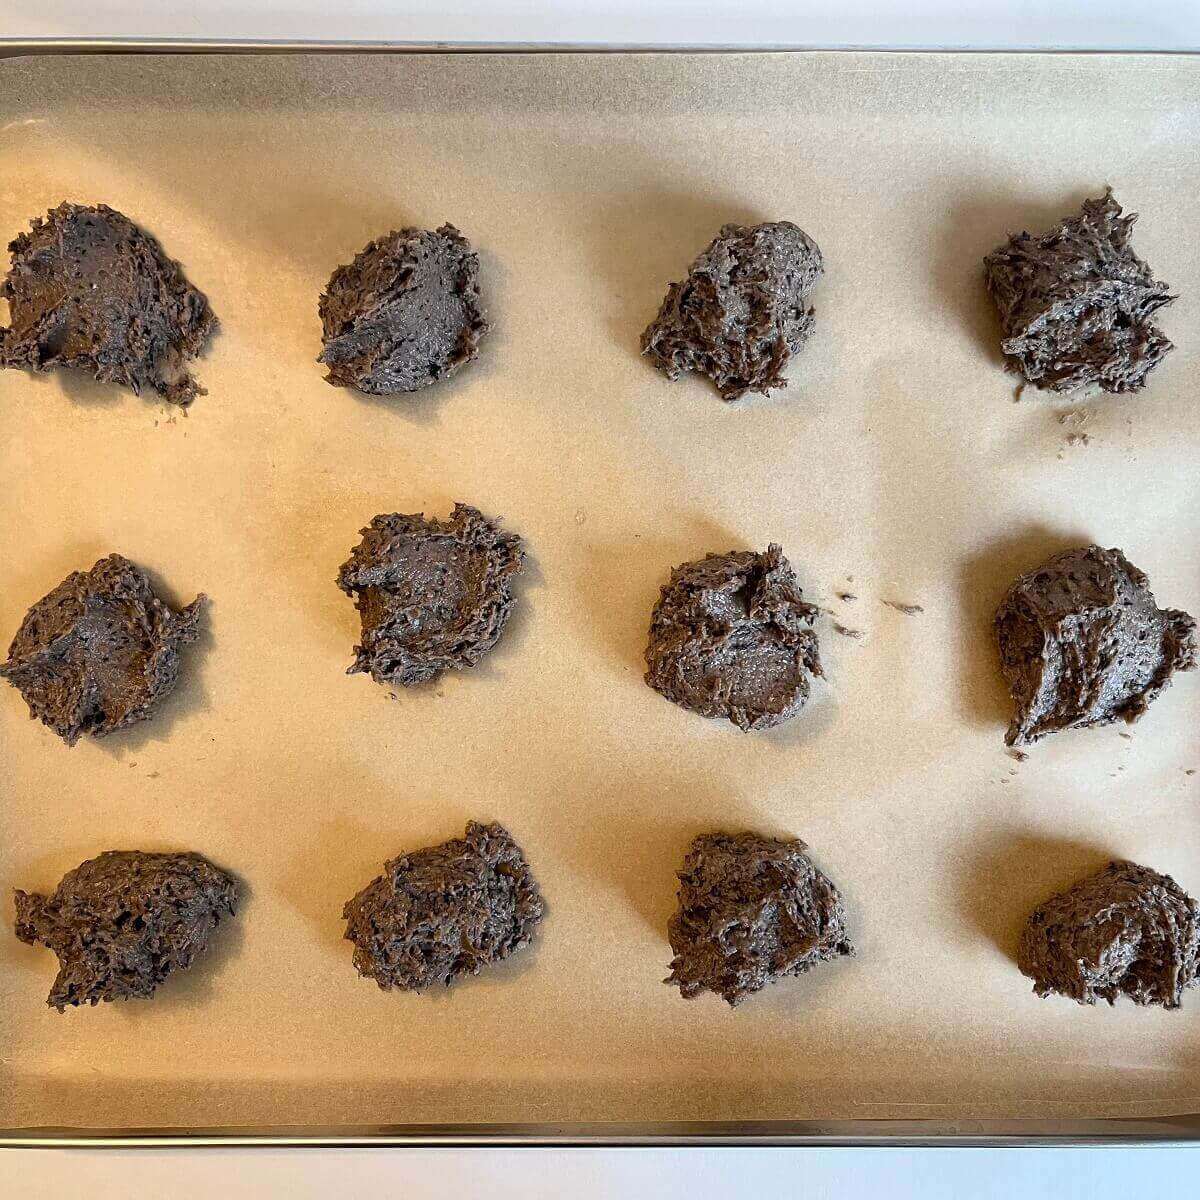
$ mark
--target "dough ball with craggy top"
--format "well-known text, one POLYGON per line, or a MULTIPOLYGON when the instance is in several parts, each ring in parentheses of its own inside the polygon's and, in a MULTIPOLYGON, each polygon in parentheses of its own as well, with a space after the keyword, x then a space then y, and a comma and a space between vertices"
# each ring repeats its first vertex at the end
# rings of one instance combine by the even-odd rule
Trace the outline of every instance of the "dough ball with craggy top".
POLYGON ((1136 392, 1144 388, 1149 374, 1173 347, 1151 320, 1156 312, 1175 298, 1131 248, 1131 229, 1138 215, 1123 215, 1110 190, 1101 198, 1085 201, 1079 216, 1066 218, 1041 237, 1021 232, 984 259, 986 286, 999 312, 1004 334, 1002 347, 1011 368, 1037 387, 1061 392, 1094 384, 1107 393, 1136 392))
POLYGON ((765 553, 736 551, 707 557, 675 568, 652 613, 645 681, 669 700, 703 716, 726 718, 744 730, 768 728, 794 717, 808 700, 811 676, 822 674, 816 635, 811 626, 819 610, 804 601, 793 571, 780 546, 771 544, 765 553))
POLYGON ((1146 577, 1116 549, 1106 550, 1094 545, 1064 552, 1015 581, 996 613, 995 624, 1003 670, 1016 707, 1005 741, 1010 745, 1025 745, 1060 730, 1137 720, 1168 685, 1174 672, 1192 670, 1197 664, 1196 623, 1185 611, 1158 609, 1146 577))
POLYGON ((138 851, 108 851, 68 872, 49 896, 16 891, 16 934, 24 943, 45 945, 58 956, 59 970, 47 1002, 61 1012, 68 1006, 149 997, 170 974, 189 968, 196 956, 205 950, 222 919, 235 913, 239 893, 235 879, 196 853, 150 853, 138 851))
POLYGON ((777 839, 748 834, 711 833, 695 838, 679 874, 678 911, 669 921, 668 934, 674 956, 668 983, 677 985, 683 997, 690 999, 706 989, 722 996, 732 1007, 774 980, 802 974, 818 964, 852 954, 841 897, 836 887, 808 858, 806 845, 798 839, 777 839))
POLYGON ((1195 985, 1200 964, 1200 906, 1169 877, 1129 861, 1117 861, 1039 906, 1031 915, 1021 940, 1018 956, 1020 971, 1034 980, 1034 991, 1042 997, 1058 992, 1088 1006, 1102 999, 1111 1004, 1122 994, 1139 1004, 1179 1008, 1184 990, 1195 985))
POLYGON ((64 202, 11 243, 12 267, 0 290, 10 307, 10 327, 0 330, 0 366, 45 371, 58 366, 83 369, 100 381, 125 385, 140 394, 145 387, 184 407, 203 391, 187 370, 186 361, 197 356, 218 324, 204 295, 187 281, 179 264, 166 256, 157 241, 122 214, 106 206, 87 207, 64 202))
POLYGON ((383 395, 415 391, 449 376, 477 356, 480 339, 489 329, 480 300, 478 255, 454 226, 447 223, 434 232, 407 227, 368 244, 349 265, 336 269, 319 301, 324 347, 318 360, 330 368, 326 379, 336 386, 354 387, 365 393, 383 395))
POLYGON ((472 507, 457 503, 447 522, 414 514, 379 515, 362 531, 363 538, 339 573, 338 586, 355 599, 363 632, 350 673, 369 671, 377 683, 412 686, 437 678, 446 670, 473 666, 497 643, 513 609, 512 579, 523 567, 521 540, 472 507))
POLYGON ((145 571, 120 555, 113 554, 97 562, 88 572, 74 572, 27 612, 0 672, 23 696, 33 717, 40 720, 72 746, 82 735, 103 736, 149 718, 158 703, 174 689, 179 676, 181 648, 196 639, 203 595, 178 613, 156 595, 145 571))
POLYGON ((381 988, 420 991, 434 984, 448 985, 461 975, 473 975, 529 944, 544 913, 543 899, 520 848, 501 825, 469 822, 464 837, 404 855, 386 863, 384 872, 344 905, 343 916, 348 923, 344 937, 354 943, 354 963, 361 976, 374 979, 381 988))
POLYGON ((808 297, 824 272, 822 253, 809 236, 791 222, 772 222, 750 227, 729 223, 693 263, 684 282, 671 284, 657 316, 642 335, 642 352, 673 381, 682 372, 693 371, 710 377, 725 401, 734 401, 749 392, 763 392, 787 386, 782 372, 812 332, 815 316, 808 297))

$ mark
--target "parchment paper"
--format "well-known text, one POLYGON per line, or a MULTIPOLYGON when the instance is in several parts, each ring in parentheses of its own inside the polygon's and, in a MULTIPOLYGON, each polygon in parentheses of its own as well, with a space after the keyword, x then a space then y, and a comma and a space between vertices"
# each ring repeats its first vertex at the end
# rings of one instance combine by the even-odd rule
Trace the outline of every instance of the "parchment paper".
POLYGON ((156 234, 210 298, 224 328, 196 371, 208 391, 186 415, 81 378, 0 373, 0 639, 64 574, 116 549, 150 568, 178 601, 210 595, 206 639, 189 658, 187 680, 152 724, 69 751, 0 688, 3 838, 0 888, 51 889, 65 870, 106 848, 194 848, 241 876, 250 898, 207 959, 144 1002, 59 1014, 45 1007, 54 956, 0 936, 4 1126, 1144 1114, 1200 1107, 1200 994, 1174 1013, 1036 999, 1010 955, 1029 908, 1113 855, 1133 857, 1200 891, 1199 678, 1183 676, 1137 728, 1062 735, 1017 764, 1001 745, 1007 711, 988 623, 1005 585, 1056 549, 1092 540, 1126 550, 1166 605, 1200 610, 1200 493, 1197 486, 1200 61, 1185 57, 791 54, 715 56, 27 59, 0 63, 0 230, 10 237, 62 199, 113 204, 156 234), (1011 230, 1041 228, 1108 184, 1141 218, 1135 246, 1182 297, 1161 322, 1179 344, 1141 398, 1088 398, 1090 444, 1068 445, 1059 415, 1081 403, 1015 395, 981 283, 980 258, 1011 230), (866 636, 857 642, 820 625, 828 682, 790 726, 755 736, 680 711, 641 682, 649 611, 671 567, 681 560, 780 540, 812 597, 866 636), (362 526, 379 511, 446 513, 454 499, 477 505, 526 538, 533 560, 510 632, 479 669, 395 698, 364 676, 345 676, 358 620, 333 580, 362 526), (354 974, 339 910, 391 855, 460 834, 466 818, 501 819, 525 847, 551 908, 536 950, 442 995, 386 994, 354 974), (857 957, 768 989, 733 1012, 711 995, 688 1003, 664 985, 676 871, 691 835, 718 826, 801 836, 847 897, 857 957), (332 269, 388 228, 448 221, 480 247, 494 333, 457 380, 409 399, 373 400, 323 382, 316 298, 332 269), (638 336, 666 289, 725 220, 794 219, 825 251, 815 334, 778 395, 727 407, 703 381, 669 383, 637 356, 638 336), (906 617, 881 601, 922 604, 906 617))

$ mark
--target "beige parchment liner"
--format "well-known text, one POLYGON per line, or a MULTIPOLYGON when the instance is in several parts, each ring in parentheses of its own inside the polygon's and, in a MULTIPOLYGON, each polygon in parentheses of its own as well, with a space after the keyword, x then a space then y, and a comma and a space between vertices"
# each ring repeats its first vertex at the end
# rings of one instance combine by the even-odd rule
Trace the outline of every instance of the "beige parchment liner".
POLYGON ((152 724, 69 751, 0 688, 4 922, 11 925, 10 888, 47 889, 80 860, 108 848, 194 848, 242 877, 249 899, 207 959, 144 1002, 58 1014, 43 1005, 55 966, 51 954, 0 936, 4 1126, 1146 1115, 1200 1107, 1200 993, 1176 1013, 1037 1000, 1010 955, 1030 907, 1112 855, 1132 857, 1200 889, 1200 682, 1184 675, 1126 740, 1113 728, 1056 738, 1018 765, 1001 746, 1007 708, 988 631, 1006 583, 1056 549, 1091 540, 1125 549, 1165 604, 1200 611, 1200 487, 1198 483, 1200 60, 1187 57, 785 54, 778 55, 32 59, 0 62, 0 231, 10 237, 62 199, 113 204, 156 234, 210 298, 224 328, 196 371, 208 391, 186 415, 81 378, 0 373, 0 640, 64 574, 116 549, 152 569, 178 601, 209 593, 205 640, 189 658, 187 680, 152 724), (1059 415, 1081 403, 1015 397, 980 280, 980 258, 1010 230, 1040 228, 1107 184, 1141 217, 1135 246, 1182 297, 1161 322, 1179 344, 1141 398, 1088 398, 1088 444, 1068 445, 1059 415), (751 737, 676 709, 642 684, 642 648, 657 589, 680 560, 780 540, 812 597, 866 636, 854 642, 819 624, 829 679, 795 723, 751 737), (475 504, 526 538, 533 559, 509 633, 479 669, 395 698, 364 676, 345 676, 358 621, 333 579, 363 525, 378 511, 446 513, 454 499, 475 504), (503 820, 525 848, 550 904, 537 949, 442 995, 385 994, 353 973, 339 909, 389 856, 461 833, 466 818, 503 820), (735 1012, 713 996, 687 1003, 664 984, 676 870, 691 836, 717 826, 802 836, 846 896, 858 956, 762 992, 735 1012), (330 271, 386 229, 451 220, 480 248, 494 331, 477 362, 449 384, 408 399, 372 400, 323 382, 315 300, 330 271), (725 220, 798 221, 827 255, 814 336, 777 396, 726 407, 703 382, 668 383, 637 356, 638 337, 665 290, 725 220), (883 599, 923 605, 905 617, 883 599))

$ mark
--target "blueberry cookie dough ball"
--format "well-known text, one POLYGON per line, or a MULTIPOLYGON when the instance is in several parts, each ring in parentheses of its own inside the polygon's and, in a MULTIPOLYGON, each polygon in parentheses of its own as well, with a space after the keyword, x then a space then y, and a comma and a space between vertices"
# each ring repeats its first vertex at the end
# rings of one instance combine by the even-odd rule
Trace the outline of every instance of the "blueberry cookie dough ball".
POLYGON ((462 975, 473 975, 530 944, 544 912, 544 902, 521 849, 501 825, 469 822, 464 836, 387 861, 384 872, 344 905, 345 938, 354 943, 354 963, 361 976, 374 979, 382 990, 421 991, 434 984, 448 985, 462 975))
POLYGON ((1062 553, 1015 581, 996 613, 995 624, 1003 672, 1016 708, 1005 739, 1008 745, 1027 745, 1060 730, 1137 720, 1168 685, 1174 672, 1192 670, 1197 664, 1196 623, 1186 612, 1158 609, 1146 577, 1117 550, 1092 545, 1062 553))
POLYGON ((685 999, 708 989, 734 1006, 772 981, 804 973, 819 964, 852 954, 841 897, 836 887, 811 861, 801 840, 762 837, 752 833, 711 833, 695 838, 679 874, 678 910, 669 921, 668 934, 674 957, 667 983, 676 985, 685 999))
POLYGON ((414 686, 437 678, 446 670, 474 666, 497 643, 513 609, 512 579, 523 567, 521 538, 505 532, 476 508, 457 503, 447 522, 414 514, 379 515, 362 532, 362 540, 339 572, 338 586, 354 599, 361 618, 361 640, 348 673, 367 672, 380 684, 414 686))
POLYGON ((1018 957, 1019 969, 1034 981, 1034 991, 1042 998, 1055 992, 1091 1006, 1101 999, 1111 1004, 1122 994, 1139 1004, 1179 1008, 1184 990, 1195 985, 1200 954, 1200 907, 1171 878, 1129 861, 1116 861, 1041 905, 1032 913, 1021 940, 1018 957))
POLYGON ((656 318, 642 334, 642 352, 672 380, 688 370, 709 376, 725 401, 734 401, 748 393, 786 387, 782 372, 812 332, 815 317, 808 296, 824 272, 822 254, 811 238, 791 222, 772 222, 750 227, 729 223, 693 263, 684 282, 671 284, 656 318))
POLYGON ((10 243, 11 267, 0 293, 9 302, 11 326, 0 330, 0 366, 45 371, 58 366, 83 369, 101 382, 122 384, 139 394, 146 388, 183 407, 203 392, 187 369, 186 362, 198 355, 218 324, 204 295, 187 281, 179 264, 166 256, 156 240, 122 214, 104 205, 92 207, 63 203, 10 243))
POLYGON ((188 969, 197 955, 205 950, 222 918, 233 915, 239 899, 236 880, 196 853, 149 853, 138 851, 108 851, 68 872, 50 896, 15 891, 17 938, 52 949, 60 963, 47 1003, 62 1012, 66 1007, 135 998, 150 998, 171 973, 188 969))
POLYGON ((1134 252, 1129 241, 1136 214, 1125 215, 1109 189, 1102 198, 1085 201, 1080 215, 1066 218, 1039 238, 1024 232, 1011 238, 984 259, 986 286, 999 312, 1004 336, 1002 347, 1010 368, 1041 389, 1063 392, 1092 384, 1109 393, 1137 392, 1145 386, 1149 374, 1173 347, 1152 321, 1153 314, 1173 300, 1167 284, 1154 279, 1151 269, 1134 252))
POLYGON ((88 572, 74 572, 28 611, 10 647, 7 661, 0 668, 0 675, 20 691, 32 714, 72 746, 85 733, 99 738, 150 717, 157 704, 174 689, 179 676, 181 648, 196 639, 203 595, 178 613, 156 595, 145 571, 117 553, 98 561, 88 572))
POLYGON ((479 257, 454 225, 446 224, 435 231, 408 228, 392 232, 366 246, 349 265, 336 269, 319 301, 324 347, 318 361, 330 367, 327 378, 331 384, 377 395, 416 391, 451 375, 477 355, 480 340, 489 328, 480 302, 479 257))
POLYGON ((811 627, 819 609, 805 602, 793 571, 780 546, 772 543, 764 554, 745 550, 713 555, 675 568, 653 611, 646 660, 646 683, 671 701, 705 717, 724 717, 745 731, 776 726, 796 715, 808 700, 811 677, 822 675, 816 634, 811 627))

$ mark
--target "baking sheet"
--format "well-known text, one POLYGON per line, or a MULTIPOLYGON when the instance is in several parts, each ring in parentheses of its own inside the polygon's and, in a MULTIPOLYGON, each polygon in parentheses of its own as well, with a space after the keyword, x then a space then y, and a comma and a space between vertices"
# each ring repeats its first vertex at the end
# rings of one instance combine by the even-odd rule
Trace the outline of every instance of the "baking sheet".
POLYGON ((1139 1116, 1200 1107, 1200 1002, 1173 1013, 1036 1000, 1010 953, 1030 907, 1114 854, 1138 859, 1200 890, 1198 678, 1183 676, 1125 740, 1115 728, 1061 736, 1017 764, 1002 748, 1006 708, 987 627, 1010 578, 1058 548, 1088 540, 1124 547, 1167 605, 1200 610, 1196 315, 1200 262, 1192 212, 1200 181, 1200 62, 1190 57, 820 54, 21 59, 0 63, 0 230, 12 235, 61 199, 112 204, 151 229, 211 299, 223 329, 196 370, 207 390, 187 415, 71 375, 0 374, 0 637, 61 577, 115 548, 152 569, 178 601, 208 593, 207 634, 157 721, 69 751, 0 690, 2 890, 52 888, 64 870, 107 847, 194 848, 242 876, 249 900, 206 960, 145 1002, 58 1014, 44 1007, 53 955, 0 937, 0 1127, 1139 1116), (1142 216, 1136 248, 1182 295, 1161 324, 1179 344, 1140 399, 1015 400, 979 275, 980 257, 1010 230, 1041 227, 1107 185, 1142 216), (640 682, 649 610, 672 565, 704 553, 780 540, 812 597, 866 636, 857 642, 820 627, 829 682, 790 726, 750 737, 676 709, 640 682), (455 499, 478 505, 527 538, 532 560, 510 632, 477 670, 395 698, 363 676, 345 676, 357 615, 332 580, 363 525, 378 511, 446 512, 455 499), (692 835, 715 826, 802 836, 846 896, 858 956, 764 991, 734 1012, 711 995, 688 1003, 664 985, 675 871, 692 835), (537 949, 441 995, 385 994, 353 973, 339 909, 389 856, 460 833, 467 818, 503 820, 524 846, 550 904, 537 949), (410 399, 374 400, 323 383, 315 299, 332 268, 389 227, 455 222, 480 249, 494 329, 478 361, 449 384, 410 399), (667 382, 636 356, 638 336, 664 292, 725 220, 798 221, 826 253, 815 335, 776 396, 727 407, 700 381, 667 382), (1089 443, 1069 445, 1060 414, 1084 406, 1089 443), (883 599, 923 605, 905 617, 883 599))

